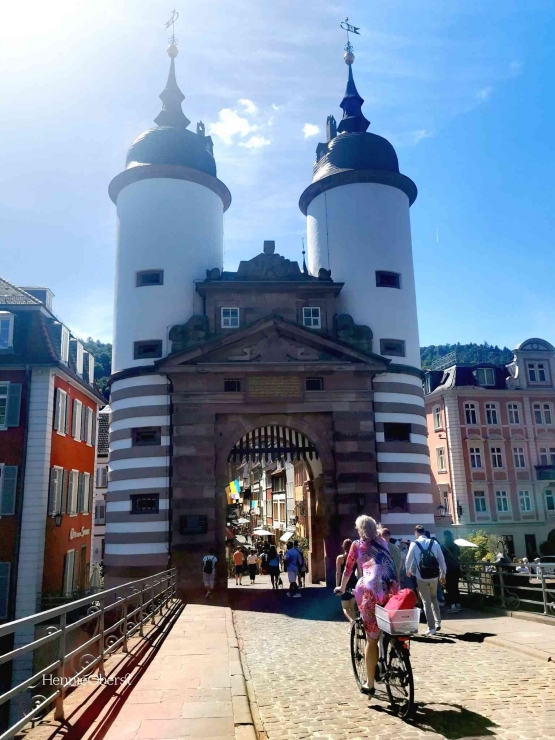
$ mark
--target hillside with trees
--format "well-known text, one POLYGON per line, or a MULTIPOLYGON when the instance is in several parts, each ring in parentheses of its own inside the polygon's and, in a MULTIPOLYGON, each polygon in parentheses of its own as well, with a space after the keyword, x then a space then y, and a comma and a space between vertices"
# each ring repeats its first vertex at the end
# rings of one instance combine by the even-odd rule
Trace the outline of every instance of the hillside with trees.
POLYGON ((453 352, 456 352, 458 363, 472 364, 483 363, 508 364, 513 358, 513 352, 506 347, 500 348, 496 345, 491 345, 487 342, 480 344, 473 343, 461 344, 430 345, 425 347, 421 347, 421 354, 422 368, 429 369, 434 361, 453 352))
POLYGON ((84 348, 94 356, 95 360, 95 379, 98 387, 102 392, 106 388, 107 382, 111 372, 112 348, 112 344, 108 343, 103 343, 90 337, 86 341, 82 340, 84 348))

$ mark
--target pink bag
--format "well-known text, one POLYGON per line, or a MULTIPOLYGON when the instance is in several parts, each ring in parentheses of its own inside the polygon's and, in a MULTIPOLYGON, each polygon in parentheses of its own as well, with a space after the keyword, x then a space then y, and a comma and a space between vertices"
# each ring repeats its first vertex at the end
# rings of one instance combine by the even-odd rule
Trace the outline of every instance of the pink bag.
POLYGON ((417 600, 416 594, 410 589, 401 589, 398 593, 392 596, 384 607, 387 611, 394 612, 401 610, 407 610, 412 609, 415 607, 417 600))

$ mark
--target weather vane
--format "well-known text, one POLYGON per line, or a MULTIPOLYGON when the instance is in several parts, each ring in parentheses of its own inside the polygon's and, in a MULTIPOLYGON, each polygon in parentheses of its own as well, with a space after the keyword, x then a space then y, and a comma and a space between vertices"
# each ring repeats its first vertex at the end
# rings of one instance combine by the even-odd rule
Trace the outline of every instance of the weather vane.
POLYGON ((353 55, 354 60, 353 47, 350 41, 349 33, 359 35, 359 27, 356 27, 348 23, 348 17, 346 17, 344 21, 340 23, 341 28, 345 30, 347 34, 347 43, 344 48, 346 54, 353 55))
POLYGON ((179 13, 174 9, 172 12, 171 18, 166 22, 165 27, 166 31, 171 26, 172 30, 172 34, 168 41, 170 45, 177 46, 178 42, 174 32, 175 31, 174 26, 175 23, 179 17, 179 13))

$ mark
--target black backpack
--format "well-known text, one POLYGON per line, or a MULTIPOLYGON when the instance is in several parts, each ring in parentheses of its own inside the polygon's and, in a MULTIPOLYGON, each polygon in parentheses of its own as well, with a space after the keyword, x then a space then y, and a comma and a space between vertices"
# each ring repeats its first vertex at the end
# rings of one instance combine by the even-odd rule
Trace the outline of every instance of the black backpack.
POLYGON ((425 550, 419 542, 415 542, 421 552, 419 564, 420 577, 423 579, 431 579, 438 578, 440 573, 439 563, 433 552, 431 551, 434 543, 430 540, 427 548, 425 550))
POLYGON ((203 572, 206 574, 212 574, 213 570, 214 562, 214 556, 208 556, 204 563, 203 572))

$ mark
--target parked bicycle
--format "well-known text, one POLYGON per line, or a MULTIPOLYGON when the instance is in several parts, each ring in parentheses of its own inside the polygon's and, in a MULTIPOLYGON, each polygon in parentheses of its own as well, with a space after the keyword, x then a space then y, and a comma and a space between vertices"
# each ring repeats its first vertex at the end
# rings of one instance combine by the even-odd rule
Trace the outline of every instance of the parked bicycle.
MULTIPOLYGON (((381 630, 379 641, 379 655, 374 681, 385 684, 392 711, 402 719, 409 719, 414 710, 414 684, 410 656, 410 635, 418 632, 420 609, 402 610, 392 613, 381 607, 376 605, 376 620, 381 630)), ((364 687, 367 681, 365 657, 366 635, 362 618, 358 615, 351 626, 351 658, 356 681, 361 693, 369 693, 364 687)))

